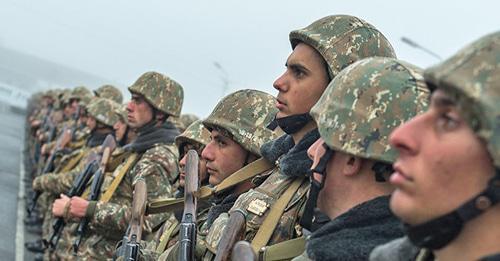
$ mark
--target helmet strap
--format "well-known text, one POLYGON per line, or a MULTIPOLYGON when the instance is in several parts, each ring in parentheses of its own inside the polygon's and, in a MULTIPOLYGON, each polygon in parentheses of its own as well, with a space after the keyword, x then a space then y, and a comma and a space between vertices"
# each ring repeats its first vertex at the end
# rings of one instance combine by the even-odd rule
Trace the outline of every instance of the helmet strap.
POLYGON ((295 133, 302 129, 306 124, 313 120, 312 116, 308 113, 302 113, 304 114, 300 114, 292 115, 280 118, 275 117, 274 121, 272 121, 277 123, 275 124, 271 123, 268 128, 276 127, 275 125, 277 124, 282 130, 286 133, 290 135, 295 133))
POLYGON ((442 248, 458 236, 466 222, 476 217, 484 212, 494 205, 498 203, 500 199, 500 170, 496 169, 495 176, 491 178, 485 190, 480 193, 468 201, 452 212, 424 223, 422 224, 412 226, 408 224, 405 224, 406 233, 412 242, 417 246, 433 250, 442 248))
POLYGON ((320 191, 323 187, 325 183, 327 176, 326 167, 328 162, 335 152, 329 148, 324 142, 323 145, 325 149, 325 153, 320 159, 318 163, 315 168, 310 170, 309 175, 311 186, 309 192, 309 196, 307 200, 305 208, 304 213, 300 221, 300 225, 304 228, 312 232, 313 226, 314 213, 317 203, 317 199, 320 191), (313 173, 316 173, 322 176, 321 181, 316 181, 313 176, 313 173))

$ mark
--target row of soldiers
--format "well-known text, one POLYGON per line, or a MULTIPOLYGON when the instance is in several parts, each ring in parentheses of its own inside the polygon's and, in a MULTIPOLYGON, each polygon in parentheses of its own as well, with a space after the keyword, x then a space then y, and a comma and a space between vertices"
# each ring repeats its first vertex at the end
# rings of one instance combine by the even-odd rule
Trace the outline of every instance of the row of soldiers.
POLYGON ((320 19, 304 28, 292 31, 289 36, 292 50, 286 61, 285 72, 272 84, 278 92, 276 97, 261 91, 248 89, 236 91, 223 98, 205 119, 194 121, 181 132, 179 118, 183 100, 183 89, 179 83, 158 72, 147 72, 128 88, 132 99, 124 106, 118 89, 104 86, 91 93, 84 88, 76 88, 55 96, 51 90, 34 99, 29 124, 29 144, 34 175, 32 186, 35 195, 39 194, 37 214, 43 218, 43 259, 50 260, 224 260, 459 260, 500 260, 500 206, 500 142, 500 106, 496 98, 500 97, 500 32, 480 38, 440 64, 425 70, 397 58, 392 45, 377 28, 362 19, 347 15, 332 15, 320 19), (195 237, 186 234, 188 219, 194 224, 195 237))

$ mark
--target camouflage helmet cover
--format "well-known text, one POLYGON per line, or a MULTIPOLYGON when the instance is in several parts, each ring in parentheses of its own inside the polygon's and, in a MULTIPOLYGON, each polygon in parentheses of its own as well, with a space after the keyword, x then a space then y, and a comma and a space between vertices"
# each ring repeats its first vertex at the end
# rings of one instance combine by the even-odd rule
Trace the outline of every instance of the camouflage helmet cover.
POLYGON ((99 122, 109 127, 113 127, 114 124, 119 120, 119 116, 115 113, 115 109, 121 106, 112 100, 103 98, 95 98, 88 104, 87 109, 88 115, 94 118, 99 122))
POLYGON ((385 36, 372 25, 363 20, 353 16, 345 15, 332 15, 320 19, 314 22, 310 25, 302 29, 292 31, 289 36, 292 48, 301 42, 308 44, 319 52, 328 65, 330 79, 332 79, 343 69, 354 62, 367 57, 377 56, 397 58, 392 46, 385 36))
POLYGON ((114 110, 114 113, 118 116, 120 120, 127 124, 128 124, 128 113, 126 107, 128 105, 122 104, 117 104, 117 105, 114 110))
POLYGON ((78 86, 73 89, 68 97, 68 101, 72 99, 77 99, 79 100, 81 105, 88 105, 91 100, 93 96, 90 90, 83 86, 78 86))
POLYGON ((123 96, 120 90, 116 87, 112 85, 107 84, 102 86, 95 90, 94 91, 95 96, 110 99, 116 102, 121 104, 123 101, 123 96))
POLYGON ((437 88, 443 90, 455 100, 461 115, 468 124, 481 139, 485 141, 487 147, 496 167, 500 167, 500 105, 499 101, 500 95, 500 32, 495 32, 479 39, 464 48, 452 57, 441 63, 424 71, 424 77, 431 89, 437 88))
POLYGON ((198 120, 200 118, 193 114, 182 114, 179 118, 179 120, 185 129, 189 126, 194 122, 198 120))
POLYGON ((392 130, 423 111, 427 108, 429 92, 425 84, 421 70, 410 64, 391 58, 373 57, 361 60, 349 66, 341 72, 329 85, 318 102, 311 110, 311 114, 317 123, 320 134, 328 146, 334 150, 339 151, 359 157, 388 163, 392 163, 396 157, 396 151, 389 145, 388 138, 392 130))
POLYGON ((229 132, 234 140, 247 150, 256 155, 260 155, 260 149, 261 145, 275 138, 277 135, 266 127, 273 119, 277 112, 275 105, 276 101, 274 97, 264 92, 256 90, 245 89, 237 91, 224 97, 216 106, 212 112, 203 122, 206 128, 210 130, 219 127, 229 132))
POLYGON ((192 124, 188 126, 184 132, 175 138, 175 142, 176 146, 180 149, 180 146, 185 143, 198 143, 204 146, 210 142, 210 133, 204 126, 201 121, 202 120, 197 120, 192 123, 192 124))
POLYGON ((179 117, 182 107, 184 95, 182 86, 178 83, 164 75, 156 72, 146 72, 138 78, 138 79, 133 85, 129 87, 129 91, 142 95, 148 103, 156 109, 172 116, 179 117))

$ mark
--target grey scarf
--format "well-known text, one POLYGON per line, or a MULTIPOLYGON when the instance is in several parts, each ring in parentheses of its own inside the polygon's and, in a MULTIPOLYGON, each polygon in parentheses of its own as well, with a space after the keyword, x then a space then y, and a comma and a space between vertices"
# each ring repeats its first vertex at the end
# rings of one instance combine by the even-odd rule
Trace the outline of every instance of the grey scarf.
POLYGON ((144 126, 137 130, 138 134, 137 138, 130 144, 125 146, 124 149, 139 153, 143 153, 154 145, 159 143, 168 144, 172 144, 176 136, 180 134, 176 127, 172 123, 167 121, 162 125, 158 127, 154 126, 156 122, 152 121, 144 126))

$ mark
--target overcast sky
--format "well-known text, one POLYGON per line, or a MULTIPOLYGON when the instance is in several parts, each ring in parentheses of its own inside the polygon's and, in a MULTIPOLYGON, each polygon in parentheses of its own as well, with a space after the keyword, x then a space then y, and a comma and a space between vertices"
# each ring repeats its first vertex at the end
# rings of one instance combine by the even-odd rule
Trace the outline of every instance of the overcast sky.
POLYGON ((223 77, 229 78, 229 92, 244 88, 260 89, 275 95, 272 83, 283 71, 286 59, 291 51, 287 34, 292 30, 304 27, 324 16, 334 14, 348 14, 360 17, 374 25, 391 41, 399 58, 425 68, 438 60, 401 42, 400 38, 405 35, 445 58, 449 56, 468 43, 483 35, 500 29, 499 2, 491 0, 457 1, 405 1, 401 0, 369 1, 352 0, 344 1, 296 1, 292 0, 280 1, 265 0, 242 1, 233 0, 217 1, 177 1, 159 0, 125 1, 93 0, 79 1, 57 0, 29 1, 25 0, 0 0, 0 45, 94 74, 118 83, 127 98, 126 87, 130 85, 143 73, 150 70, 161 72, 181 83, 185 89, 184 113, 193 113, 204 117, 210 112, 222 95, 223 77), (214 66, 214 62, 220 63, 223 71, 214 66))

